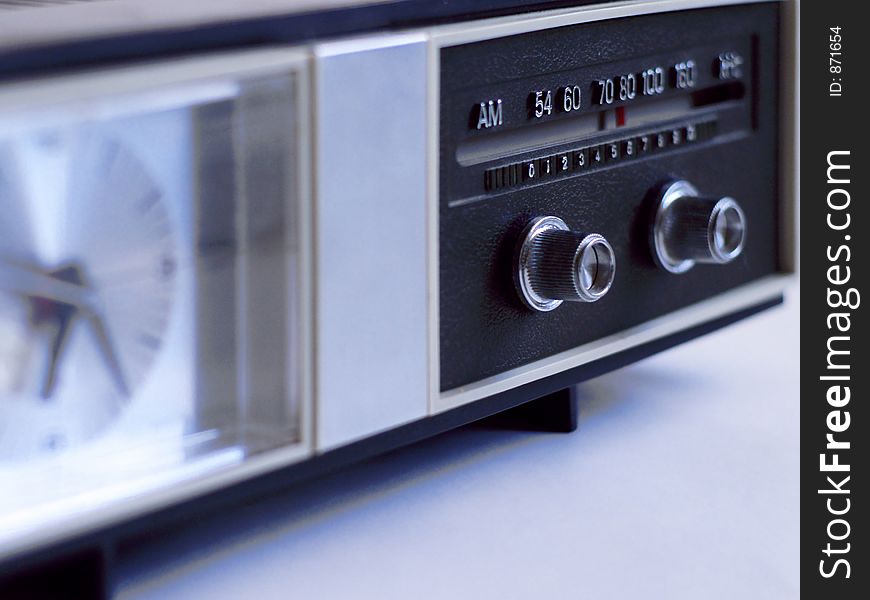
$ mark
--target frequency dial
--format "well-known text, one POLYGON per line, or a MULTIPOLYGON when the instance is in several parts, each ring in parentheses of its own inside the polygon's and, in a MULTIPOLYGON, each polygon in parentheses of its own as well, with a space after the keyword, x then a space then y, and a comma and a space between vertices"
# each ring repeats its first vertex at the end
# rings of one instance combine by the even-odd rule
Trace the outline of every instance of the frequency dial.
POLYGON ((595 233, 585 235, 571 231, 563 220, 554 216, 544 216, 532 220, 524 230, 516 255, 515 280, 520 297, 527 306, 535 310, 545 312, 553 310, 565 301, 588 302, 597 301, 609 291, 615 276, 616 263, 613 249, 604 237, 595 233))
POLYGON ((658 264, 671 273, 685 273, 697 263, 725 264, 733 260, 741 254, 745 243, 746 217, 738 203, 731 197, 705 197, 700 195, 694 186, 682 180, 667 184, 660 194, 652 225, 651 242, 653 254, 658 264))

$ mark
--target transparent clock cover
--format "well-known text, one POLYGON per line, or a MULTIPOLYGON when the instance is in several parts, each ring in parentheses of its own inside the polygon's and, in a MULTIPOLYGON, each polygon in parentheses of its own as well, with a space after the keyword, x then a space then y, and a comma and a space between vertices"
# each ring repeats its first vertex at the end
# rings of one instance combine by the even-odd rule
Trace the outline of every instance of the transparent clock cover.
POLYGON ((280 73, 159 87, 144 93, 100 94, 94 100, 0 114, 0 490, 0 556, 49 531, 138 502, 187 482, 229 469, 270 450, 299 446, 304 442, 300 348, 301 309, 298 132, 299 83, 292 69, 280 73))

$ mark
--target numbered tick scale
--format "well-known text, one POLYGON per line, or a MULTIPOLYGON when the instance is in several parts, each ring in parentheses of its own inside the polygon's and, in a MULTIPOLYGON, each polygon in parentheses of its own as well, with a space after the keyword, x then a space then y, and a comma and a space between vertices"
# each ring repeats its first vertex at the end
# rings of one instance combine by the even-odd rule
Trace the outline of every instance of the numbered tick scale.
POLYGON ((544 3, 328 0, 320 6, 273 0, 182 8, 172 0, 0 4, 0 490, 0 598, 51 581, 108 593, 122 584, 145 548, 171 560, 174 536, 191 517, 219 530, 240 504, 291 499, 300 481, 527 402, 552 429, 569 430, 576 424, 575 384, 778 304, 793 261, 791 3, 670 0, 607 3, 539 10, 544 3))

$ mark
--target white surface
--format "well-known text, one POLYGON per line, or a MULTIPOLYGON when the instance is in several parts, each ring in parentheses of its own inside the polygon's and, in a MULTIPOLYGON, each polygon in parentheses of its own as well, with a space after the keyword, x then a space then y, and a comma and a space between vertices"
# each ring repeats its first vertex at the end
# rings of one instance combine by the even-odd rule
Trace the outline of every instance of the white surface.
POLYGON ((206 537, 130 556, 132 568, 119 587, 119 598, 261 598, 616 598, 793 599, 799 596, 798 546, 799 538, 799 306, 796 286, 783 306, 581 386, 581 429, 570 435, 464 428, 302 487, 295 499, 256 513, 231 515, 238 522, 233 532, 219 539, 206 537))

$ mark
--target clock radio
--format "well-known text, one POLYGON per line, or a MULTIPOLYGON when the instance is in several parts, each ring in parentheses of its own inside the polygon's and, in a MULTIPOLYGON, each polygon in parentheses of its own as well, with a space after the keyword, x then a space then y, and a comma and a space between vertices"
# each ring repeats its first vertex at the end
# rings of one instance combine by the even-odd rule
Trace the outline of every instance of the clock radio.
POLYGON ((617 2, 359 2, 105 0, 100 2, 0 2, 0 488, 0 587, 24 595, 54 585, 96 596, 112 594, 112 572, 130 541, 198 519, 212 519, 316 475, 499 412, 522 411, 532 425, 561 431, 576 428, 575 384, 776 305, 794 265, 794 4, 780 1, 656 0, 617 2))

